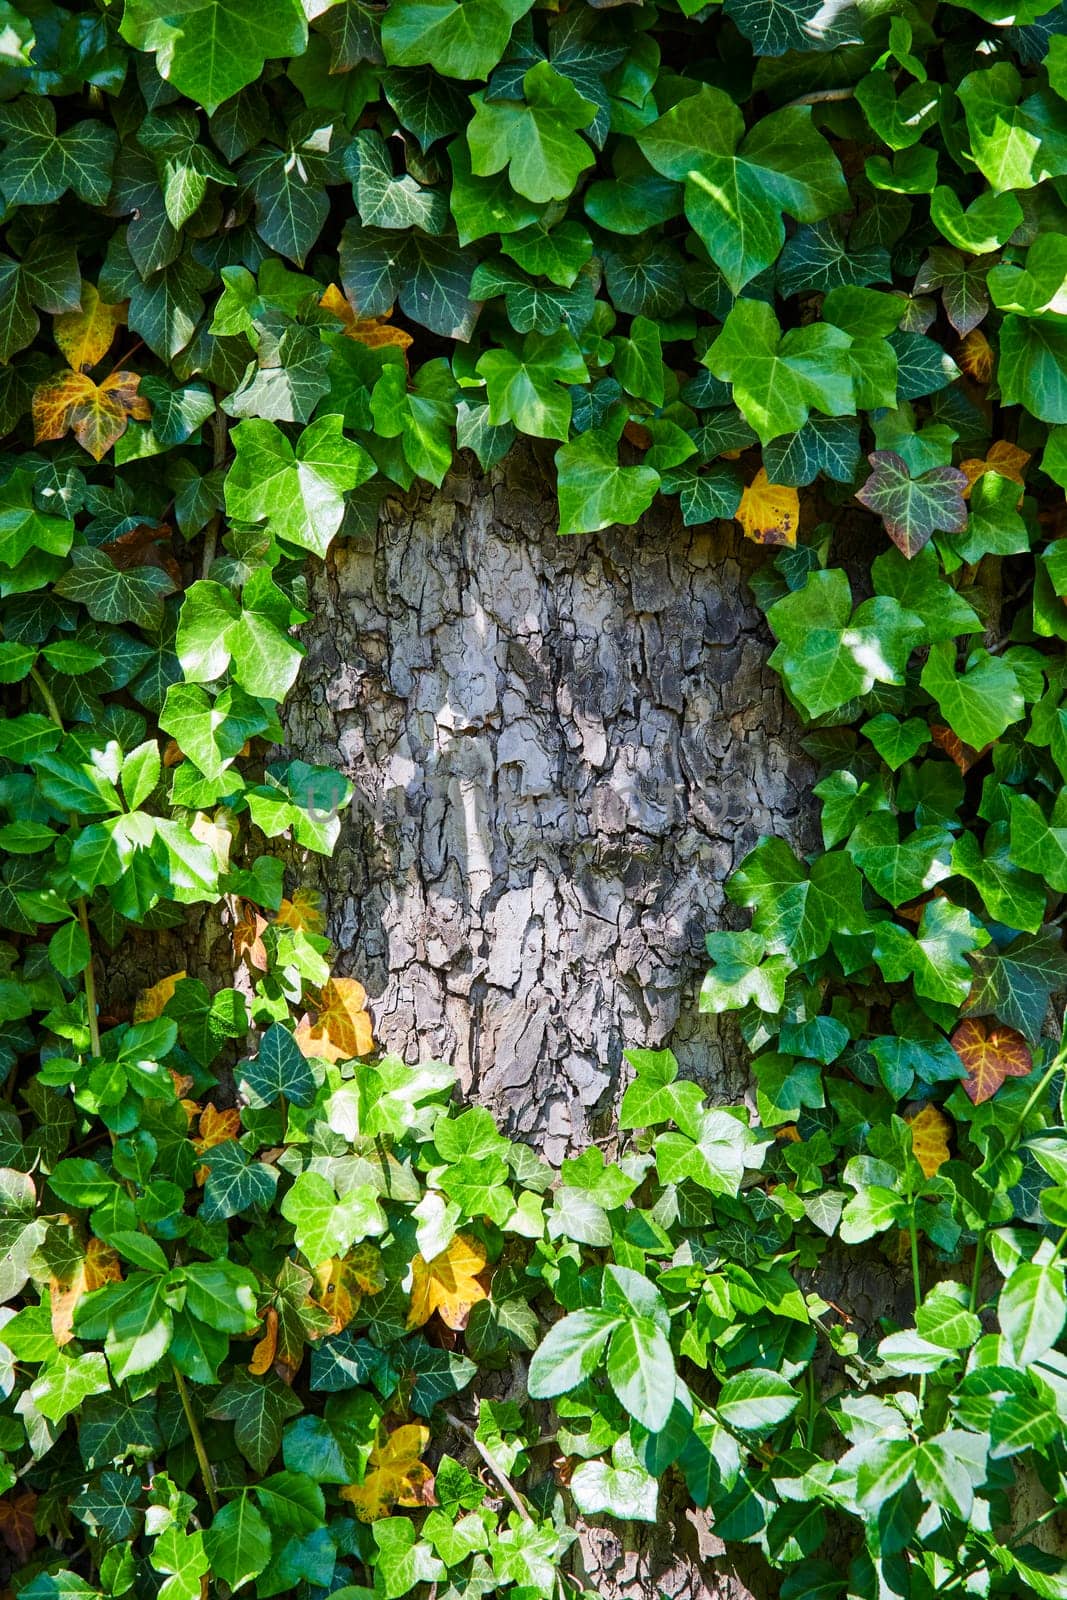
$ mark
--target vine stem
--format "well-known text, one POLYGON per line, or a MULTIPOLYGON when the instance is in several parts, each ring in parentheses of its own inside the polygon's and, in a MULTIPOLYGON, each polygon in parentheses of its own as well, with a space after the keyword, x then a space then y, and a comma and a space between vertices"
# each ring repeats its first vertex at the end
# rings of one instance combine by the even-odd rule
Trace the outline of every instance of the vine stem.
POLYGON ((446 1420, 454 1427, 468 1438, 515 1508, 526 1522, 534 1521, 525 1503, 506 1474, 495 1462, 469 1425, 451 1413, 446 1413, 446 1420))
MULTIPOLYGON (((79 896, 74 904, 75 913, 85 936, 89 949, 89 955, 82 973, 86 1000, 91 1052, 96 1057, 101 1056, 101 1039, 100 1035, 92 942, 87 904, 84 896, 79 896)), ((30 672, 30 679, 40 696, 49 717, 62 734, 66 732, 65 727, 59 707, 51 690, 37 668, 33 667, 30 672)))
POLYGON ((220 1504, 211 1466, 197 1421, 193 1410, 189 1393, 184 1377, 172 1359, 171 1367, 193 1443, 205 1491, 213 1515, 217 1515, 220 1508, 220 1504))

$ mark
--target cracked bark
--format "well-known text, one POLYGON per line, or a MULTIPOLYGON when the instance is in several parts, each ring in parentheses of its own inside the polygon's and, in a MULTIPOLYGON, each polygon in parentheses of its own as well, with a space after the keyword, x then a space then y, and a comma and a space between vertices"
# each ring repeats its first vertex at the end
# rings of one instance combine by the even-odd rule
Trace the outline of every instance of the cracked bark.
POLYGON ((314 619, 302 632, 310 652, 286 716, 290 754, 342 767, 358 791, 333 859, 307 865, 325 896, 341 970, 358 975, 369 990, 378 1040, 410 1060, 430 1054, 456 1063, 465 1089, 554 1161, 611 1127, 626 1046, 673 1044, 686 1071, 727 1100, 745 1091, 745 1062, 731 1030, 695 1014, 704 932, 725 922, 723 880, 762 832, 814 846, 811 770, 766 658, 770 640, 743 580, 762 557, 729 527, 687 530, 666 509, 649 515, 638 528, 561 541, 554 531, 554 501, 535 457, 527 452, 488 475, 462 464, 440 491, 387 501, 375 537, 341 544, 310 576, 314 619))
MULTIPOLYGON (((310 652, 286 716, 290 755, 341 767, 357 788, 333 859, 308 858, 304 872, 323 891, 340 970, 357 975, 368 988, 378 1042, 411 1061, 433 1055, 456 1063, 465 1089, 553 1162, 597 1136, 610 1145, 628 1046, 673 1046, 683 1067, 722 1103, 740 1100, 748 1086, 744 1051, 734 1029, 696 1012, 705 930, 743 920, 725 904, 724 879, 762 833, 777 832, 803 848, 816 845, 810 768, 767 658, 770 640, 744 580, 763 557, 729 525, 687 531, 667 508, 652 512, 638 527, 562 541, 556 534, 554 497, 534 453, 521 452, 488 476, 466 457, 441 490, 387 500, 374 536, 341 544, 309 574, 314 619, 302 632, 310 652)), ((665 1516, 660 1528, 588 1527, 581 1546, 591 1588, 613 1600, 659 1593, 681 1600, 730 1600, 771 1592, 760 1569, 719 1560, 701 1517, 665 1516)))

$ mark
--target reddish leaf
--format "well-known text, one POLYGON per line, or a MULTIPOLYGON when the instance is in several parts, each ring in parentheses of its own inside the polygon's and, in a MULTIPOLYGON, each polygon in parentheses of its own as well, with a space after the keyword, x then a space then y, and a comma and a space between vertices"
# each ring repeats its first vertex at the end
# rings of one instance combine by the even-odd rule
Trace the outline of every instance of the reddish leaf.
POLYGON ((28 1561, 37 1543, 37 1534, 35 1518, 38 1497, 35 1492, 27 1490, 16 1495, 0 1497, 0 1537, 21 1565, 28 1561))
POLYGON ((949 1039, 967 1072, 962 1086, 974 1104, 980 1104, 993 1096, 1007 1077, 1026 1077, 1032 1069, 1032 1056, 1026 1041, 1020 1033, 992 1019, 969 1018, 960 1023, 949 1039))
POLYGON ((958 469, 948 466, 934 468, 913 478, 903 458, 893 451, 875 451, 867 457, 873 471, 855 498, 881 517, 888 534, 905 556, 910 558, 923 548, 935 531, 960 533, 967 524, 967 509, 963 495, 968 486, 966 476, 958 469))

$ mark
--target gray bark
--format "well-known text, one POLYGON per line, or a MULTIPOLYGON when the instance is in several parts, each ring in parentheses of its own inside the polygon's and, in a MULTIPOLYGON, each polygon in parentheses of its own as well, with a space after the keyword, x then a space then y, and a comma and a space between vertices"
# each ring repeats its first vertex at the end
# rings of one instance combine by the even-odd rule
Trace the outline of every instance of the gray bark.
POLYGON ((310 573, 314 619, 302 632, 310 652, 288 714, 289 753, 342 768, 357 787, 334 858, 308 866, 325 895, 340 970, 360 977, 369 991, 378 1042, 409 1060, 433 1055, 456 1063, 465 1089, 554 1161, 610 1128, 620 1089, 623 1048, 672 1044, 686 1073, 706 1083, 721 1101, 740 1099, 746 1086, 744 1055, 732 1030, 696 1013, 704 933, 736 916, 724 903, 724 880, 762 832, 814 846, 810 767, 799 749, 797 726, 765 661, 771 641, 744 581, 762 555, 730 525, 686 530, 668 509, 654 511, 636 528, 561 540, 555 532, 554 495, 535 456, 521 453, 487 476, 467 457, 441 490, 388 500, 373 538, 338 543, 327 563, 310 573))

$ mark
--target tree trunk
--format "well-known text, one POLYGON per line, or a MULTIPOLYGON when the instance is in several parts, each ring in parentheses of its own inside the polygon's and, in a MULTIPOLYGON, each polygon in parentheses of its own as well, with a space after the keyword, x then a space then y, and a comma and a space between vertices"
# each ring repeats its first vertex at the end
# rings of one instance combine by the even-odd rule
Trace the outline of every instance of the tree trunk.
POLYGON ((310 576, 314 620, 302 631, 310 651, 288 712, 289 753, 342 768, 358 791, 333 859, 307 865, 325 897, 340 968, 367 986, 379 1044, 411 1060, 433 1055, 456 1063, 466 1090, 552 1161, 612 1128, 625 1047, 672 1044, 684 1068, 723 1101, 737 1101, 747 1084, 736 1032, 696 1013, 704 933, 731 920, 723 880, 763 832, 814 845, 811 767, 799 749, 797 726, 766 663, 770 640, 744 580, 762 557, 730 524, 688 531, 666 508, 651 513, 638 527, 561 540, 546 472, 530 451, 485 475, 468 456, 442 489, 386 501, 374 537, 341 543, 310 576))

